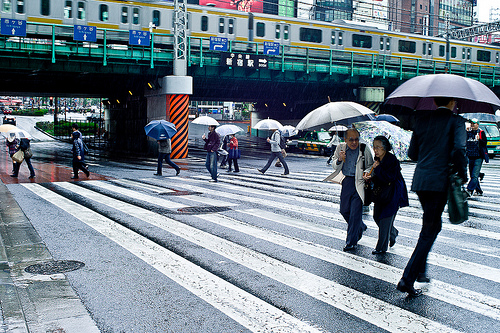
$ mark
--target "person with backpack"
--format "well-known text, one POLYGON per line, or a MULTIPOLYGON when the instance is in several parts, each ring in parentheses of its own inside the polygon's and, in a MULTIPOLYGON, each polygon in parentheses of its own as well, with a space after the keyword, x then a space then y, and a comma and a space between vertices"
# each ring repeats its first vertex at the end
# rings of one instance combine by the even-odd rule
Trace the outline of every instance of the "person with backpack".
POLYGON ((80 137, 80 132, 75 130, 72 134, 73 144, 72 150, 73 156, 72 166, 74 175, 70 179, 77 179, 79 178, 78 174, 79 170, 83 171, 88 178, 90 173, 86 166, 85 161, 85 155, 83 143, 82 139, 80 137))
POLYGON ((346 242, 343 251, 351 251, 355 250, 358 243, 367 227, 362 221, 363 205, 365 198, 364 182, 363 175, 368 174, 373 165, 374 161, 371 151, 365 145, 359 143, 359 134, 358 130, 354 128, 349 128, 345 135, 345 143, 340 143, 335 150, 333 161, 333 166, 334 172, 324 180, 329 181, 340 182, 342 186, 340 198, 340 213, 348 224, 346 242))
POLYGON ((261 169, 257 169, 260 173, 264 174, 271 165, 273 161, 274 161, 277 157, 282 164, 284 168, 284 172, 282 175, 289 175, 289 169, 282 152, 282 148, 280 147, 281 137, 282 137, 279 130, 276 128, 270 138, 268 136, 267 140, 271 145, 271 155, 266 165, 261 169))
MULTIPOLYGON (((30 179, 35 178, 35 172, 33 167, 31 163, 31 158, 32 156, 30 146, 30 140, 27 138, 21 138, 18 147, 17 145, 18 150, 19 150, 23 151, 24 155, 24 159, 23 161, 26 161, 26 165, 27 165, 30 172, 30 176, 29 177, 30 179)), ((12 173, 11 177, 17 178, 19 173, 20 167, 22 163, 22 161, 21 162, 15 163, 14 168, 13 175, 12 173)))

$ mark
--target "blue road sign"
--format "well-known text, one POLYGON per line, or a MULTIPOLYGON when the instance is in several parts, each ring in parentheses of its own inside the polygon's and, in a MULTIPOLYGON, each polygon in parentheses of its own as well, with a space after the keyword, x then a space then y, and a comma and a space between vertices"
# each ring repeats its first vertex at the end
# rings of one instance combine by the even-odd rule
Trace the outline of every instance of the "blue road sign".
POLYGON ((148 31, 134 30, 130 30, 129 33, 129 45, 133 45, 148 46, 150 45, 150 32, 148 31))
POLYGON ((74 40, 77 41, 96 42, 97 38, 96 39, 96 34, 97 28, 92 26, 80 25, 74 25, 74 40))
POLYGON ((227 38, 219 37, 210 37, 210 50, 217 51, 221 51, 226 52, 228 49, 228 40, 227 38))
POLYGON ((2 35, 21 36, 23 37, 26 36, 26 21, 24 20, 17 20, 6 18, 2 18, 1 21, 1 31, 0 31, 2 35))
POLYGON ((264 42, 264 54, 267 55, 279 55, 280 53, 279 51, 280 43, 274 42, 264 42))

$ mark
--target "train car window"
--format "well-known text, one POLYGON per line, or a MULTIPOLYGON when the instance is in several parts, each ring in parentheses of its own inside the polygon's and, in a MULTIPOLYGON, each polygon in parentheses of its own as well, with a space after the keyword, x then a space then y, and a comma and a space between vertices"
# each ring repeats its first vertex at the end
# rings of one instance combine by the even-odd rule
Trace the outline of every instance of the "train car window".
POLYGON ((398 48, 399 52, 410 53, 415 53, 416 51, 416 42, 408 41, 404 40, 400 40, 399 43, 398 48))
POLYGON ((322 41, 322 30, 301 27, 300 30, 299 37, 300 41, 304 41, 317 43, 321 43, 322 41))
POLYGON ((140 19, 139 8, 133 8, 132 21, 133 24, 136 25, 140 24, 140 19))
POLYGON ((81 20, 85 20, 86 15, 85 14, 85 3, 83 2, 78 2, 78 9, 77 18, 81 20))
POLYGON ((289 40, 289 27, 288 25, 284 25, 283 28, 283 37, 285 40, 289 40))
POLYGON ((203 31, 207 31, 208 29, 208 17, 206 16, 202 16, 201 19, 201 30, 203 31))
POLYGON ((383 50, 384 48, 384 40, 382 36, 380 39, 380 50, 383 50))
POLYGON ((433 52, 432 48, 433 48, 432 44, 430 42, 428 45, 428 55, 431 55, 432 57, 433 52))
POLYGON ((471 50, 469 47, 467 50, 467 60, 470 60, 471 58, 471 50))
POLYGON ((424 43, 422 45, 422 54, 425 55, 426 55, 427 49, 427 45, 428 44, 424 43))
POLYGON ((24 4, 24 0, 18 0, 17 3, 17 13, 19 14, 23 14, 25 13, 24 4))
POLYGON ((128 22, 128 7, 122 7, 121 18, 121 23, 123 24, 127 24, 128 22))
POLYGON ((11 0, 3 0, 2 3, 2 11, 7 12, 11 12, 11 0))
POLYGON ((440 45, 439 48, 439 55, 440 57, 444 57, 445 55, 445 47, 444 45, 440 45))
POLYGON ((499 63, 499 54, 497 51, 496 56, 496 63, 499 63))
POLYGON ((280 39, 280 33, 281 28, 279 24, 276 25, 275 34, 275 39, 280 39))
POLYGON ((161 23, 160 18, 160 11, 158 10, 153 10, 152 15, 152 23, 157 27, 159 27, 161 23))
POLYGON ((389 51, 390 51, 391 42, 391 38, 387 38, 386 41, 386 50, 389 51))
POLYGON ((336 41, 336 32, 332 30, 331 33, 331 44, 334 45, 335 45, 336 41))
POLYGON ((465 52, 466 52, 464 47, 462 50, 462 59, 465 59, 465 52))
POLYGON ((367 48, 371 48, 372 46, 372 37, 370 36, 363 35, 353 34, 352 39, 352 46, 354 47, 367 48))
POLYGON ((45 16, 49 16, 50 14, 50 0, 41 0, 41 15, 45 16))
POLYGON ((230 18, 228 20, 228 34, 234 34, 234 19, 230 18))
POLYGON ((265 24, 261 22, 258 22, 256 25, 256 36, 259 37, 264 37, 265 35, 265 24))
POLYGON ((219 33, 224 33, 224 18, 219 18, 219 33))
POLYGON ((490 51, 478 50, 477 53, 477 61, 488 62, 492 61, 491 60, 491 53, 490 51))
POLYGON ((451 47, 451 58, 456 58, 457 56, 457 48, 455 47, 451 47))
POLYGON ((72 17, 72 1, 68 0, 66 2, 65 0, 64 13, 64 18, 67 19, 71 19, 72 17))
POLYGON ((101 4, 99 8, 99 17, 100 21, 108 21, 109 17, 108 5, 102 4, 101 4))

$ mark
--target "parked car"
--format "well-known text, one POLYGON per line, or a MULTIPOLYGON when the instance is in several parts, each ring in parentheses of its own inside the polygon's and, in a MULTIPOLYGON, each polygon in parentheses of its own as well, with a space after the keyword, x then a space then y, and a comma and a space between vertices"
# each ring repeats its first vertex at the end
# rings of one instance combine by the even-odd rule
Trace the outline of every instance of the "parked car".
POLYGON ((479 126, 479 128, 485 132, 487 139, 487 146, 488 156, 493 157, 499 154, 500 154, 500 132, 498 127, 496 123, 491 123, 481 122, 479 126))
POLYGON ((322 130, 320 131, 309 131, 305 133, 303 137, 297 140, 297 146, 301 151, 305 153, 310 152, 317 152, 322 155, 330 154, 332 148, 327 146, 331 139, 330 133, 326 131, 322 130))
POLYGON ((3 110, 3 114, 7 115, 8 114, 12 114, 12 109, 11 109, 7 107, 6 106, 3 110))
POLYGON ((88 116, 87 117, 87 121, 92 122, 98 122, 103 120, 101 116, 100 118, 100 115, 96 113, 95 113, 88 116))
POLYGON ((15 126, 16 124, 16 118, 12 116, 4 116, 3 119, 3 124, 10 124, 15 126))

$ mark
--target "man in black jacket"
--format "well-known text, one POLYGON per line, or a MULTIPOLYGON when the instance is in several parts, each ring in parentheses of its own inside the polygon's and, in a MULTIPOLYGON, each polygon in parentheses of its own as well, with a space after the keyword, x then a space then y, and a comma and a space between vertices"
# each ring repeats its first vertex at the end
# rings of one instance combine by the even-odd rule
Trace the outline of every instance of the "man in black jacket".
POLYGON ((485 154, 487 139, 484 131, 479 129, 479 120, 475 118, 470 120, 471 126, 467 133, 466 151, 469 162, 470 181, 467 187, 467 191, 470 197, 474 194, 482 196, 483 192, 480 186, 479 179, 481 169, 485 154))
POLYGON ((215 130, 216 126, 210 125, 209 127, 208 125, 209 133, 207 138, 203 133, 202 139, 206 142, 204 147, 206 151, 207 149, 206 166, 207 170, 210 172, 212 179, 209 181, 213 182, 217 182, 217 152, 220 146, 220 138, 219 134, 215 130))
POLYGON ((402 278, 397 285, 397 289, 407 293, 413 297, 419 296, 423 291, 414 288, 414 282, 430 282, 426 274, 426 264, 428 255, 435 240, 442 227, 441 217, 447 202, 448 176, 450 171, 449 163, 453 163, 453 171, 457 171, 464 184, 467 180, 466 170, 467 160, 465 153, 466 141, 465 119, 452 113, 456 103, 453 98, 445 97, 435 97, 434 101, 438 109, 433 111, 419 111, 416 121, 408 152, 408 156, 417 163, 413 178, 411 190, 416 192, 423 208, 423 223, 420 235, 415 249, 404 271, 402 278))

